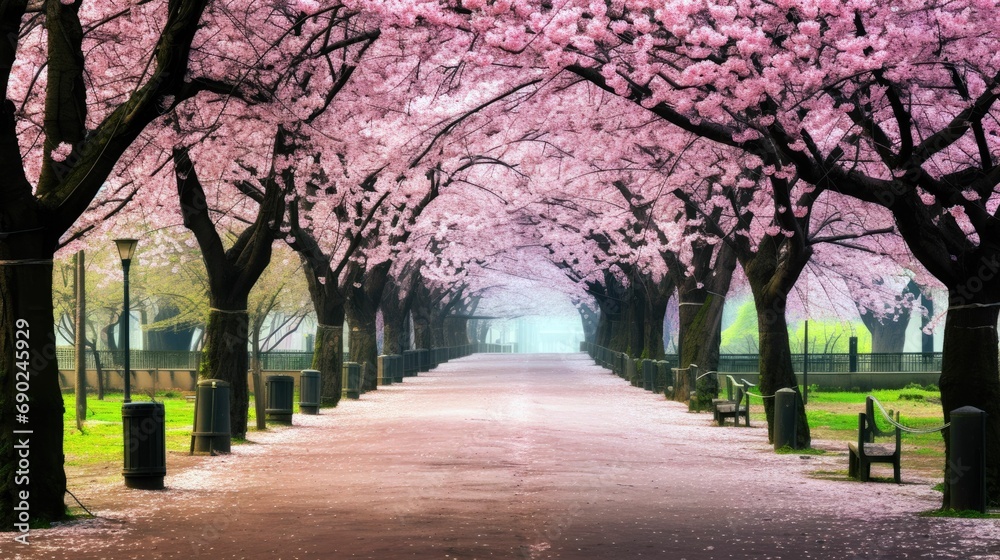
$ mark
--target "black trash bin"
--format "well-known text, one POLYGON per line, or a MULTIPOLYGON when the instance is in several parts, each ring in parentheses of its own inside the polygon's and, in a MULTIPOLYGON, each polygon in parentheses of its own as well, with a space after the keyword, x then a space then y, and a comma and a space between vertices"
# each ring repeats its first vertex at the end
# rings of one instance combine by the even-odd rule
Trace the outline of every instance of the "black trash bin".
POLYGON ((300 396, 299 407, 300 413, 313 415, 318 414, 320 403, 320 372, 316 370, 302 370, 300 374, 300 396))
POLYGON ((403 379, 404 375, 404 357, 401 355, 393 355, 391 361, 392 365, 393 377, 394 383, 401 383, 403 379))
POLYGON ((267 377, 267 407, 265 411, 267 421, 282 424, 292 424, 293 405, 294 395, 294 378, 286 375, 273 375, 267 377))
POLYGON ((392 366, 392 356, 386 355, 381 355, 377 357, 377 384, 381 386, 390 385, 394 382, 394 375, 391 370, 392 366))
POLYGON ((126 487, 138 489, 156 490, 165 488, 163 483, 166 471, 165 431, 164 422, 164 404, 159 402, 131 402, 123 404, 122 410, 124 441, 124 463, 123 474, 126 487))
POLYGON ((230 383, 222 380, 212 379, 199 380, 197 385, 195 406, 194 423, 190 453, 214 455, 220 453, 229 453, 231 448, 230 399, 230 383))
POLYGON ((353 362, 344 362, 342 368, 343 372, 342 389, 342 398, 356 399, 360 399, 361 377, 361 368, 360 364, 353 362))
POLYGON ((656 373, 656 361, 645 359, 642 362, 642 378, 643 388, 649 391, 653 391, 654 389, 656 373))

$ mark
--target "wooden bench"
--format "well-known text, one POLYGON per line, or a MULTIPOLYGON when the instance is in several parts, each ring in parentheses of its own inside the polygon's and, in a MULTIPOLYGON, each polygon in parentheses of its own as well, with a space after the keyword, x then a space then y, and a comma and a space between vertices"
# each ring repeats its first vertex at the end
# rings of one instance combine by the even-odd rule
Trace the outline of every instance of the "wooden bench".
POLYGON ((720 400, 715 404, 714 411, 715 419, 719 426, 724 426, 726 418, 732 418, 735 426, 739 426, 739 420, 741 416, 745 419, 745 425, 749 428, 749 412, 750 404, 748 392, 750 388, 756 386, 744 380, 737 381, 731 376, 727 376, 726 383, 728 400, 720 400))
POLYGON ((724 380, 725 381, 726 397, 724 398, 720 398, 712 399, 711 403, 713 411, 713 421, 719 422, 718 408, 722 405, 734 404, 734 392, 733 388, 736 383, 735 379, 731 375, 727 375, 724 380))
POLYGON ((857 443, 849 443, 849 477, 858 478, 863 482, 867 482, 870 477, 871 463, 892 463, 895 483, 900 484, 900 450, 901 430, 897 426, 892 430, 880 430, 874 421, 873 406, 869 398, 866 402, 866 409, 872 412, 859 412, 859 420, 858 439, 857 443), (893 443, 875 443, 875 437, 893 436, 893 443))

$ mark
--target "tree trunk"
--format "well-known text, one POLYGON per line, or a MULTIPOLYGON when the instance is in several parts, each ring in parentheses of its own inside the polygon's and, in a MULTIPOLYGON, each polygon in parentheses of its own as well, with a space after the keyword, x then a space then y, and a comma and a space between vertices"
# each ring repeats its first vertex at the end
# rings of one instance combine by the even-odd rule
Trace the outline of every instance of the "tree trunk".
POLYGON ((383 342, 383 353, 387 355, 401 355, 404 350, 409 349, 409 326, 407 322, 412 300, 413 290, 409 290, 406 296, 400 297, 400 287, 394 279, 389 279, 384 290, 380 308, 382 312, 384 329, 383 342))
POLYGON ((413 322, 414 336, 414 349, 429 349, 433 348, 433 340, 432 331, 429 320, 419 314, 411 316, 413 322))
POLYGON ((920 297, 921 303, 926 312, 921 319, 921 351, 926 354, 934 353, 934 335, 925 331, 928 327, 933 319, 934 315, 934 307, 933 300, 928 296, 921 293, 920 297))
POLYGON ((644 315, 644 340, 645 346, 642 356, 648 359, 655 360, 662 360, 665 354, 663 343, 663 337, 664 333, 663 329, 664 319, 669 299, 657 298, 649 301, 647 310, 644 315))
MULTIPOLYGON (((173 326, 146 331, 147 350, 160 351, 186 351, 191 349, 195 333, 195 328, 173 326)), ((166 321, 179 315, 181 310, 175 305, 166 302, 159 306, 153 318, 154 322, 166 321)))
MULTIPOLYGON (((950 305, 945 324, 942 369, 940 380, 941 400, 945 421, 950 421, 950 412, 963 406, 971 406, 987 411, 986 453, 986 477, 988 500, 994 507, 1000 504, 1000 366, 996 349, 998 345, 997 325, 999 309, 994 305, 983 307, 967 307, 970 301, 960 291, 952 290, 949 295, 950 305)), ((944 430, 946 450, 945 481, 962 476, 961 467, 952 463, 949 430, 944 430)), ((949 486, 945 483, 944 507, 948 507, 950 502, 949 486)))
POLYGON ((376 320, 374 312, 368 313, 366 309, 361 309, 349 303, 346 307, 348 324, 350 325, 349 354, 349 361, 357 363, 361 366, 361 389, 364 391, 377 390, 377 360, 378 354, 377 343, 376 320))
POLYGON ((246 312, 246 300, 229 302, 224 308, 218 303, 213 304, 206 327, 205 346, 202 353, 200 372, 202 378, 220 379, 231 384, 230 414, 231 433, 234 438, 244 439, 246 434, 249 402, 248 374, 249 368, 248 357, 249 331, 248 316, 246 312))
MULTIPOLYGON (((0 514, 0 531, 17 531, 19 492, 28 492, 30 523, 63 519, 66 513, 64 502, 66 479, 63 466, 63 425, 64 405, 59 386, 59 374, 55 351, 55 332, 53 318, 52 240, 46 239, 44 234, 22 233, 10 241, 0 241, 0 259, 8 262, 0 266, 0 385, 0 514), (30 449, 30 474, 20 469, 17 445, 26 442, 30 449), (19 401, 17 394, 26 393, 27 401, 19 401), (31 431, 25 435, 15 431, 31 431)), ((12 219, 4 223, 6 230, 29 229, 19 226, 20 220, 12 219)), ((1 209, 6 215, 9 207, 1 209)))
POLYGON ((312 368, 320 372, 321 384, 321 398, 324 405, 336 406, 341 398, 342 386, 344 310, 342 306, 337 309, 329 310, 322 315, 318 315, 319 324, 317 328, 312 368))
MULTIPOLYGON (((715 294, 708 293, 702 289, 690 289, 693 283, 686 283, 680 287, 679 298, 679 333, 678 338, 681 351, 678 368, 687 368, 692 364, 696 364, 700 375, 718 369, 721 337, 721 323, 725 299, 715 294)), ((697 395, 695 408, 700 410, 708 406, 718 393, 717 377, 713 374, 704 376, 694 388, 691 385, 685 369, 681 369, 675 380, 674 400, 685 403, 689 398, 690 392, 695 391, 697 395)))
POLYGON ((432 348, 437 348, 446 347, 447 343, 445 333, 445 320, 443 315, 439 312, 433 314, 430 325, 432 348))
MULTIPOLYGON (((584 341, 588 343, 595 343, 597 332, 599 326, 600 312, 589 305, 582 302, 575 305, 580 315, 584 336, 584 341)), ((662 332, 662 324, 661 329, 662 332)))
MULTIPOLYGON (((796 448, 807 449, 811 443, 810 429, 792 363, 787 323, 785 313, 787 298, 784 292, 778 291, 762 294, 766 290, 753 289, 757 315, 760 341, 759 350, 760 393, 768 397, 775 394, 778 389, 793 388, 797 395, 797 429, 796 448)), ((767 420, 769 441, 773 441, 774 411, 774 398, 764 398, 764 407, 767 420)))
POLYGON ((627 346, 626 353, 635 360, 641 358, 646 346, 645 337, 646 315, 648 300, 644 287, 638 281, 633 279, 628 294, 627 317, 623 326, 627 333, 627 346))
POLYGON ((468 335, 468 319, 462 318, 450 318, 445 321, 446 338, 447 346, 451 347, 458 346, 462 346, 468 344, 469 340, 468 335))
POLYGON ((910 315, 907 311, 895 320, 888 318, 879 319, 868 313, 861 314, 862 321, 872 335, 872 353, 902 353, 904 349, 907 328, 910 315))
POLYGON ((408 334, 408 329, 406 328, 405 315, 399 316, 391 312, 387 312, 387 307, 383 307, 383 322, 384 326, 383 345, 383 353, 387 355, 400 355, 406 349, 404 339, 408 334))
MULTIPOLYGON (((717 247, 706 243, 692 243, 694 275, 690 275, 680 272, 687 269, 674 260, 673 266, 678 295, 678 339, 679 367, 686 368, 695 363, 701 375, 718 369, 721 338, 721 325, 725 302, 737 261, 737 253, 727 243, 717 247)), ((675 379, 674 399, 682 402, 687 399, 691 391, 696 391, 697 401, 695 408, 701 409, 710 406, 711 400, 718 395, 718 380, 716 375, 706 375, 692 388, 688 377, 682 375, 675 379)))
POLYGON ((897 309, 893 310, 895 317, 880 318, 870 311, 859 306, 859 313, 862 321, 871 334, 872 338, 872 353, 902 353, 904 349, 907 329, 911 314, 911 303, 910 296, 916 297, 920 295, 919 287, 911 280, 900 295, 896 299, 895 305, 897 309))
POLYGON ((348 269, 346 285, 350 286, 345 303, 345 309, 351 330, 350 346, 350 361, 360 364, 361 368, 362 391, 377 390, 377 371, 378 345, 377 316, 388 281, 391 262, 386 261, 366 270, 356 263, 352 263, 348 269))

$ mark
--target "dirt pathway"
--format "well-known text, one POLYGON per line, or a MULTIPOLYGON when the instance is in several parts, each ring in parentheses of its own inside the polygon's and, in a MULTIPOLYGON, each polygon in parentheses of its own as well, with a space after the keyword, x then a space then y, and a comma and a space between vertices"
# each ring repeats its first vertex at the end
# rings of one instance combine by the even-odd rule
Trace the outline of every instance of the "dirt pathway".
POLYGON ((629 386, 580 355, 478 355, 450 363, 313 417, 295 415, 295 427, 251 435, 254 443, 234 447, 232 456, 206 458, 190 469, 168 471, 166 492, 125 490, 120 484, 93 486, 79 496, 100 518, 32 532, 30 546, 0 542, 0 559, 284 559, 509 558, 618 559, 622 558, 717 559, 1000 559, 1000 521, 933 519, 916 515, 937 506, 941 495, 903 473, 903 486, 810 478, 811 471, 846 469, 847 456, 791 457, 770 452, 763 428, 716 428, 707 415, 688 414, 682 406, 629 386))

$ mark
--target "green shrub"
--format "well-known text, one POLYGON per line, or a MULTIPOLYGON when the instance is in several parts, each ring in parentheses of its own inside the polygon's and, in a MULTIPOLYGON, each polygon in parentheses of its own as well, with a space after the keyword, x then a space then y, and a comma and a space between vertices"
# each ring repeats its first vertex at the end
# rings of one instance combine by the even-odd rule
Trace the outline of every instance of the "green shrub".
POLYGON ((923 390, 924 388, 923 386, 917 383, 913 382, 912 382, 908 384, 902 389, 907 390, 923 390))
POLYGON ((180 397, 180 393, 176 391, 170 390, 167 391, 162 394, 163 398, 176 398, 180 397))
POLYGON ((932 383, 927 385, 924 388, 925 391, 934 392, 938 392, 940 391, 939 387, 935 384, 932 383))
POLYGON ((898 396, 898 400, 902 400, 921 401, 925 398, 922 393, 910 392, 903 392, 901 391, 898 396))

